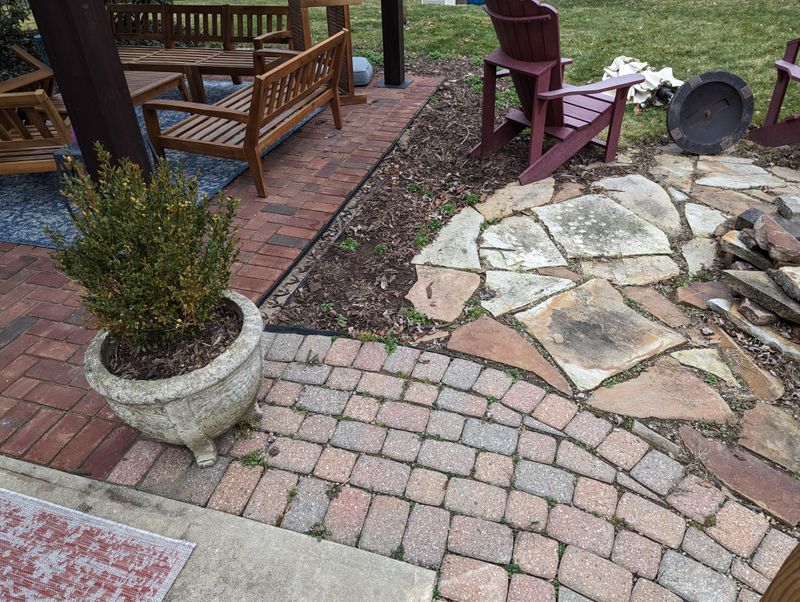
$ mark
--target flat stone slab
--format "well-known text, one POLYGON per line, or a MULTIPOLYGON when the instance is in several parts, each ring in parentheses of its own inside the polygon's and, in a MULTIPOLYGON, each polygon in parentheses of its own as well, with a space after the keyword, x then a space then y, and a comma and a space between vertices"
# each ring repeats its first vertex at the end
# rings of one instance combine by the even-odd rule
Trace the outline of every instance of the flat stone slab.
POLYGON ((676 293, 678 302, 696 307, 702 309, 706 309, 708 300, 718 298, 725 299, 732 302, 733 300, 730 290, 725 284, 714 281, 709 281, 705 282, 695 282, 678 288, 676 293))
POLYGON ((484 218, 481 214, 471 207, 467 207, 453 217, 441 230, 432 244, 426 247, 412 259, 412 264, 427 264, 453 268, 479 271, 481 267, 478 255, 477 241, 484 218))
POLYGON ((552 177, 526 185, 521 185, 515 181, 496 191, 482 203, 475 205, 475 209, 479 211, 487 221, 493 221, 549 203, 553 197, 555 181, 552 177))
POLYGON ((800 196, 788 194, 784 194, 776 198, 775 202, 778 208, 779 213, 785 218, 796 223, 800 220, 800 196))
POLYGON ((713 474, 727 486, 745 497, 793 528, 800 520, 800 480, 774 469, 764 462, 751 454, 742 450, 733 451, 720 442, 707 438, 689 426, 682 426, 679 431, 680 436, 686 446, 705 466, 713 474))
POLYGON ((527 311, 515 315, 530 333, 537 338, 578 387, 585 390, 594 388, 607 378, 634 366, 641 361, 682 343, 684 339, 672 330, 646 319, 625 304, 621 295, 606 280, 594 279, 575 289, 562 293, 527 311))
POLYGON ((787 295, 796 301, 800 301, 800 267, 789 266, 785 266, 769 272, 770 277, 780 286, 787 295))
POLYGON ((574 282, 568 279, 534 274, 500 271, 487 271, 485 284, 487 289, 494 293, 494 298, 481 301, 481 305, 496 317, 506 313, 524 308, 537 303, 554 294, 575 286, 574 282))
POLYGON ((669 358, 662 358, 636 378, 610 387, 598 389, 588 400, 589 405, 602 410, 639 418, 654 418, 716 422, 734 422, 735 416, 725 401, 717 392, 679 364, 676 360, 669 358))
POLYGON ((691 203, 684 204, 684 214, 692 232, 695 237, 702 237, 709 238, 713 237, 714 232, 718 226, 726 220, 728 216, 720 211, 699 204, 691 203))
POLYGON ((568 382, 555 367, 550 364, 534 347, 515 331, 486 316, 455 329, 447 344, 448 349, 480 357, 522 369, 533 373, 567 396, 572 396, 572 389, 568 382))
POLYGON ((607 197, 595 194, 578 197, 558 204, 538 208, 534 210, 548 229, 553 238, 563 247, 570 258, 610 257, 667 254, 671 253, 669 242, 664 232, 607 197))
POLYGON ((692 198, 697 201, 722 212, 731 215, 738 215, 748 209, 755 208, 767 212, 774 212, 774 208, 771 206, 743 193, 734 191, 695 185, 692 190, 692 198))
POLYGON ((740 231, 732 230, 724 235, 720 240, 720 246, 723 251, 730 253, 740 258, 761 270, 769 270, 773 268, 773 264, 769 257, 764 253, 757 249, 750 249, 742 240, 742 235, 740 231))
POLYGON ((672 278, 680 275, 680 267, 668 256, 662 255, 639 257, 627 257, 605 261, 581 261, 581 268, 585 275, 589 277, 603 278, 621 286, 632 285, 646 285, 672 278))
POLYGON ((722 274, 723 281, 733 290, 747 297, 771 311, 788 320, 796 323, 800 322, 800 304, 789 297, 765 272, 749 270, 725 270, 722 274))
POLYGON ((723 380, 731 387, 739 387, 737 380, 729 368, 723 361, 718 351, 714 349, 689 349, 671 353, 670 355, 684 365, 695 368, 718 377, 723 380))
POLYGON ((480 278, 478 274, 445 268, 416 265, 417 281, 406 296, 416 309, 431 319, 446 322, 451 322, 458 318, 462 312, 466 303, 480 284, 480 278))
POLYGON ((631 299, 640 305, 651 314, 669 326, 674 328, 690 325, 691 321, 680 309, 665 297, 656 291, 648 287, 628 286, 623 289, 624 296, 631 299))
POLYGON ((800 472, 800 423, 787 411, 776 406, 760 403, 752 409, 745 412, 739 444, 785 467, 794 472, 800 472))
POLYGON ((707 303, 709 308, 726 318, 743 331, 758 339, 765 344, 775 350, 785 354, 791 357, 797 361, 800 361, 800 346, 784 337, 776 331, 770 327, 753 325, 742 316, 729 300, 721 299, 710 299, 707 303))
POLYGON ((684 192, 690 192, 692 185, 693 177, 695 169, 695 158, 677 155, 662 154, 655 157, 655 166, 650 170, 654 177, 666 185, 677 189, 684 192))
POLYGON ((594 183, 592 187, 602 190, 611 198, 643 219, 649 222, 670 236, 679 235, 681 228, 680 217, 669 196, 663 188, 642 175, 632 174, 627 176, 606 178, 594 183))
POLYGON ((780 166, 770 167, 769 169, 774 175, 786 181, 793 182, 800 182, 800 171, 791 168, 780 166))
POLYGON ((687 268, 689 275, 694 275, 704 270, 710 270, 713 266, 717 256, 717 244, 713 239, 707 238, 694 238, 686 243, 681 247, 681 251, 687 264, 687 268))
POLYGON ((698 161, 697 170, 709 174, 696 181, 696 185, 738 190, 784 186, 785 181, 771 174, 762 168, 748 163, 744 163, 728 161, 698 161))
POLYGON ((720 350, 734 372, 744 380, 750 390, 757 399, 763 401, 773 401, 782 397, 786 389, 778 378, 758 366, 748 353, 743 350, 721 327, 714 327, 714 333, 719 339, 720 350))
POLYGON ((480 255, 491 267, 503 270, 526 271, 545 266, 565 266, 566 261, 539 224, 533 218, 526 216, 512 216, 486 229, 481 239, 480 255))

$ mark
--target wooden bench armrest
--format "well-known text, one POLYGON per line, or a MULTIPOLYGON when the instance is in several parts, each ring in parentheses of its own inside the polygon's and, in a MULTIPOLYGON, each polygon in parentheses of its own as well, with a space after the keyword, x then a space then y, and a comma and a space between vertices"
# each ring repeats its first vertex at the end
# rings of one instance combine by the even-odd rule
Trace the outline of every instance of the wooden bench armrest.
POLYGON ((780 71, 786 72, 792 80, 800 81, 800 66, 783 60, 779 60, 775 62, 775 67, 780 71))
POLYGON ((183 101, 152 100, 143 103, 142 107, 144 112, 154 112, 158 110, 164 110, 216 117, 242 123, 247 123, 248 119, 248 113, 217 106, 191 102, 183 101))
POLYGON ((276 66, 300 54, 302 51, 289 50, 283 49, 267 48, 265 49, 255 50, 253 54, 254 64, 256 75, 261 75, 272 69, 276 66))
POLYGON ((576 95, 583 95, 599 93, 613 90, 626 89, 634 85, 644 81, 644 77, 637 74, 629 75, 611 78, 604 81, 582 86, 572 86, 538 94, 538 97, 543 100, 554 100, 576 95))
POLYGON ((289 43, 292 38, 290 30, 280 30, 262 34, 253 38, 254 49, 259 50, 263 48, 265 43, 289 43))

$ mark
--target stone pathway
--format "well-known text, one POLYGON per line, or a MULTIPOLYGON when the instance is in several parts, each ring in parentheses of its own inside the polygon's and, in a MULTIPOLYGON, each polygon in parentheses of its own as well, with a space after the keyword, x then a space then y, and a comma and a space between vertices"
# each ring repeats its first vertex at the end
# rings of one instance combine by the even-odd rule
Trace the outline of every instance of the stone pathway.
MULTIPOLYGON (((756 601, 796 542, 798 536, 752 505, 705 478, 695 465, 688 465, 684 449, 639 423, 592 412, 567 398, 492 365, 406 347, 388 350, 384 344, 312 335, 264 333, 265 381, 260 393, 263 416, 259 424, 241 425, 218 440, 221 457, 212 469, 197 469, 188 450, 140 439, 110 473, 108 481, 253 519, 438 570, 437 596, 454 601, 616 601, 631 600, 756 601)), ((703 436, 686 426, 689 446, 706 444, 703 436)))

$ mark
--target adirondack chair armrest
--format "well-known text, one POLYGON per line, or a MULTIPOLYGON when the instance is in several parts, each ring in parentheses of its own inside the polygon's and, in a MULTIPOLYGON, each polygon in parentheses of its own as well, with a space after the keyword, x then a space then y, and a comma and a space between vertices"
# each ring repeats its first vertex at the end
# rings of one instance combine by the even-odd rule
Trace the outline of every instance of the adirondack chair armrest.
POLYGON ((568 65, 572 64, 574 62, 572 58, 561 57, 560 61, 562 66, 562 67, 568 65))
POLYGON ((792 80, 800 81, 800 66, 783 60, 779 60, 775 62, 775 67, 780 71, 786 72, 792 80))
POLYGON ((243 123, 247 123, 248 119, 248 113, 217 106, 191 102, 181 101, 152 100, 143 103, 142 108, 145 113, 154 113, 158 110, 163 110, 215 117, 243 123))
POLYGON ((570 96, 592 94, 621 89, 627 89, 634 85, 644 81, 644 77, 636 74, 629 75, 612 78, 604 81, 582 86, 572 86, 559 89, 538 94, 538 98, 545 101, 561 99, 570 96))
POLYGON ((280 30, 262 34, 253 38, 253 44, 255 49, 258 50, 263 49, 265 43, 287 43, 291 41, 292 36, 290 30, 280 30))
POLYGON ((484 62, 493 65, 529 76, 538 77, 546 73, 556 65, 556 60, 548 61, 534 62, 522 61, 512 58, 500 49, 498 49, 485 57, 484 62))

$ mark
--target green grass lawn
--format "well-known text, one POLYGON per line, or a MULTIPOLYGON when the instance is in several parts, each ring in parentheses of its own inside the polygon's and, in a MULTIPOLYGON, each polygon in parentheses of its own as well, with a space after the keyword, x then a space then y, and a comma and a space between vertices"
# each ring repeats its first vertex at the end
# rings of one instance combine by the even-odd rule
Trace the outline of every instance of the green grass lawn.
MULTIPOLYGON (((685 79, 704 71, 723 70, 735 72, 751 84, 756 100, 755 123, 762 121, 775 81, 774 61, 782 57, 786 41, 798 35, 797 24, 800 20, 800 4, 794 0, 631 0, 553 0, 561 15, 562 54, 576 61, 567 70, 567 80, 574 85, 601 80, 603 67, 621 53, 647 61, 656 69, 670 65, 678 78, 685 79)), ((477 6, 424 6, 412 0, 407 3, 408 24, 405 30, 406 55, 409 59, 421 54, 433 59, 462 56, 475 59, 475 74, 480 73, 480 59, 498 45, 488 16, 477 6)), ((380 0, 364 0, 364 4, 351 8, 353 42, 357 51, 378 63, 381 58, 380 0)), ((660 110, 652 110, 639 117, 626 119, 622 139, 627 142, 652 141, 665 134, 664 113, 660 110)), ((800 111, 800 86, 794 86, 785 106, 787 110, 800 111)), ((314 30, 319 40, 323 31, 323 10, 313 10, 314 30)), ((177 3, 219 3, 215 0, 176 0, 177 3)), ((261 4, 264 0, 231 0, 231 3, 261 4)))

